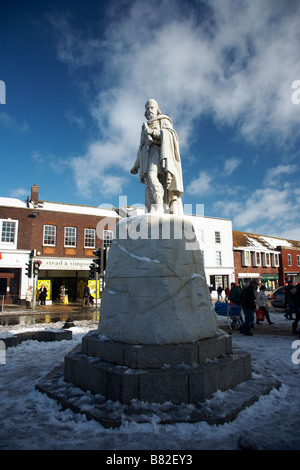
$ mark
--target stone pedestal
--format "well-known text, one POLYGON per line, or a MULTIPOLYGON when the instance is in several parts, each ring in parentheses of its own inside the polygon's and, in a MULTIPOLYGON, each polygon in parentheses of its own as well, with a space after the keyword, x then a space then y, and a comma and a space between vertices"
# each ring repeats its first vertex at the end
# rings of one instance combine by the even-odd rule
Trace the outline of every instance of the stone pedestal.
POLYGON ((251 362, 249 353, 232 349, 231 336, 217 330, 217 322, 206 280, 201 252, 190 220, 178 216, 147 214, 119 221, 115 238, 110 248, 105 276, 105 288, 101 301, 99 329, 83 337, 82 348, 72 352, 65 357, 64 372, 65 381, 96 394, 102 395, 105 399, 127 404, 134 400, 151 403, 194 404, 205 400, 218 390, 225 391, 250 378, 251 374, 251 362))
POLYGON ((146 214, 121 220, 118 224, 114 240, 110 248, 105 275, 105 288, 101 301, 99 333, 117 341, 132 344, 181 344, 215 336, 217 327, 216 316, 212 304, 204 270, 203 259, 190 219, 169 215, 146 214))
POLYGON ((64 372, 64 380, 95 394, 101 394, 107 400, 118 401, 123 404, 128 404, 134 399, 151 403, 163 403, 169 401, 175 404, 201 402, 212 396, 218 389, 222 391, 232 388, 251 377, 251 359, 248 353, 240 349, 233 349, 231 336, 219 330, 214 338, 206 339, 193 343, 174 345, 133 345, 108 340, 94 331, 85 336, 82 341, 82 348, 72 352, 65 357, 64 372))

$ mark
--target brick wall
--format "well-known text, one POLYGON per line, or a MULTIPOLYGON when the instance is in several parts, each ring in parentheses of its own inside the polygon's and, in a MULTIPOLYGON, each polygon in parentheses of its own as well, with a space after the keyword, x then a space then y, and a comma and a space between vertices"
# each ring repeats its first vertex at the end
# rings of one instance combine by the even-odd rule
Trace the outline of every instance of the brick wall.
MULTIPOLYGON (((76 257, 81 258, 89 256, 93 257, 93 249, 84 249, 84 228, 96 229, 97 225, 104 218, 98 216, 50 211, 46 211, 39 209, 25 208, 27 209, 8 207, 0 207, 0 218, 6 219, 19 220, 17 249, 32 250, 40 251, 43 256, 66 257, 76 257), (44 225, 52 225, 56 226, 56 246, 43 246, 43 237, 44 225), (64 231, 65 227, 76 227, 77 231, 77 246, 73 248, 68 248, 64 247, 64 231), (33 212, 38 212, 39 215, 33 216, 33 212)), ((115 226, 114 220, 112 218, 104 228, 110 230, 114 230, 115 226)), ((97 237, 96 242, 96 247, 101 246, 104 242, 97 237)))
POLYGON ((297 255, 300 256, 300 250, 296 248, 292 247, 281 247, 281 270, 280 277, 281 285, 283 285, 285 281, 285 273, 293 272, 294 273, 298 273, 298 279, 300 276, 300 268, 298 265, 297 259, 297 255), (291 255, 291 265, 289 265, 288 259, 288 255, 291 255))
POLYGON ((261 266, 254 267, 252 264, 252 259, 251 261, 251 265, 249 266, 243 266, 242 263, 242 251, 234 251, 234 255, 235 277, 235 281, 237 284, 238 280, 238 273, 248 273, 246 274, 254 273, 259 274, 259 278, 261 275, 272 274, 278 274, 279 270, 279 268, 270 266, 265 267, 261 266))

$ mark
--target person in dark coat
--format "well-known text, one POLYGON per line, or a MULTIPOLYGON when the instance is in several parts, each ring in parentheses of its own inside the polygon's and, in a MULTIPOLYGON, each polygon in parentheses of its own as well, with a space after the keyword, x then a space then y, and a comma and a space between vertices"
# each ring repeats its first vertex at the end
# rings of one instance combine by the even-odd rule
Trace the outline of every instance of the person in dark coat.
POLYGON ((40 305, 45 305, 45 301, 47 296, 47 291, 46 287, 42 284, 39 290, 39 295, 40 305))
POLYGON ((245 318, 245 321, 240 330, 245 335, 251 336, 254 334, 250 332, 251 325, 252 327, 254 320, 254 312, 256 309, 256 297, 257 281, 251 281, 251 283, 245 288, 242 293, 241 306, 242 306, 245 318))
POLYGON ((90 293, 90 289, 87 285, 84 287, 83 294, 83 307, 87 307, 88 309, 89 305, 90 293))
POLYGON ((300 283, 298 283, 296 287, 296 293, 294 298, 294 302, 295 308, 296 318, 292 325, 293 334, 294 333, 296 333, 299 320, 300 320, 300 283))
POLYGON ((293 319, 292 315, 294 311, 294 304, 295 296, 294 291, 296 290, 294 286, 293 287, 293 282, 290 280, 285 288, 285 306, 286 312, 284 316, 288 319, 292 320, 293 319))

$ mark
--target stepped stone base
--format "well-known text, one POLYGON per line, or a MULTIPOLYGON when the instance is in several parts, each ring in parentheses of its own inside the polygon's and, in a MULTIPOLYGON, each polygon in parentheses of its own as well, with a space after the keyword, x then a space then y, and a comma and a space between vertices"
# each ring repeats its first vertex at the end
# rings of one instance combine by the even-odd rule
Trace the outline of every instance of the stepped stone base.
POLYGON ((107 340, 96 331, 92 331, 83 338, 81 349, 74 350, 65 357, 64 368, 64 380, 92 393, 102 395, 107 400, 118 401, 123 404, 129 404, 133 399, 150 403, 163 403, 168 401, 174 404, 202 402, 213 395, 217 390, 225 391, 251 378, 251 357, 249 353, 232 347, 232 337, 219 329, 214 338, 204 339, 194 343, 171 345, 134 345, 107 340))
POLYGON ((42 330, 38 331, 28 331, 24 332, 1 337, 0 334, 0 340, 4 342, 6 348, 11 347, 17 346, 19 344, 24 341, 30 340, 34 340, 42 342, 46 342, 68 340, 72 340, 72 331, 60 330, 42 330))

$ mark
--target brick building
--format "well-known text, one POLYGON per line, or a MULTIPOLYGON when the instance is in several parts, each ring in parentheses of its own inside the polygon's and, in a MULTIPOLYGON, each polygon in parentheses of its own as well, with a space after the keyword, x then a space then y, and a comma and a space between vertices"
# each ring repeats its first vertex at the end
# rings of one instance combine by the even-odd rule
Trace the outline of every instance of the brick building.
POLYGON ((233 231, 233 247, 235 271, 235 282, 240 284, 241 286, 247 284, 252 280, 256 280, 260 284, 265 284, 267 289, 273 290, 292 279, 294 283, 300 282, 300 242, 261 235, 254 234, 236 231, 233 231))
POLYGON ((1 231, 0 248, 0 295, 6 303, 24 303, 27 288, 34 282, 26 276, 26 265, 31 258, 40 262, 39 282, 44 281, 49 288, 48 303, 59 299, 61 285, 67 289, 69 300, 74 301, 82 297, 82 290, 89 277, 89 266, 95 256, 93 252, 97 247, 109 245, 112 239, 112 234, 119 217, 115 211, 101 208, 58 203, 39 200, 39 187, 35 185, 31 189, 31 195, 24 201, 17 199, 0 197, 0 227, 1 231))

